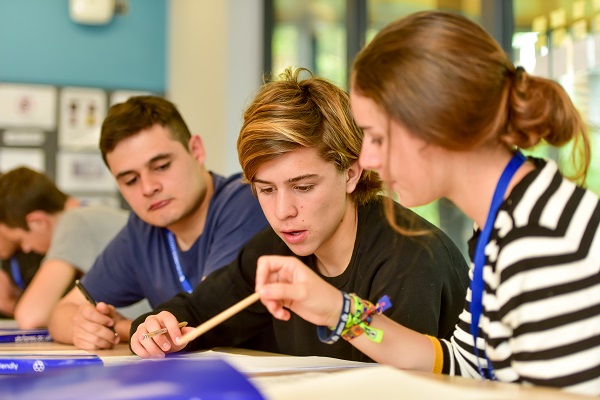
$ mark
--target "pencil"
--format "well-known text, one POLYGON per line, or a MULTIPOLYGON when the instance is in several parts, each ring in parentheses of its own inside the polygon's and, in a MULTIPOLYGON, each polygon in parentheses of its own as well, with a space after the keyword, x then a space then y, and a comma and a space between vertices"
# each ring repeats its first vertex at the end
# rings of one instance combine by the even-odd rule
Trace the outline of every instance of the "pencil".
MULTIPOLYGON (((90 303, 94 306, 96 306, 96 302, 85 288, 82 283, 78 280, 77 281, 76 279, 75 284, 87 300, 90 303)), ((110 326, 109 329, 111 329, 115 336, 119 336, 118 335, 113 326, 110 326)))
POLYGON ((237 303, 198 326, 191 331, 183 335, 177 344, 185 344, 206 332, 242 310, 259 300, 259 293, 254 293, 237 303))
MULTIPOLYGON (((142 340, 164 334, 168 332, 168 328, 163 328, 161 329, 149 332, 143 335, 142 340)), ((185 322, 181 322, 178 324, 179 328, 183 328, 183 327, 187 326, 188 323, 184 321, 185 322)))

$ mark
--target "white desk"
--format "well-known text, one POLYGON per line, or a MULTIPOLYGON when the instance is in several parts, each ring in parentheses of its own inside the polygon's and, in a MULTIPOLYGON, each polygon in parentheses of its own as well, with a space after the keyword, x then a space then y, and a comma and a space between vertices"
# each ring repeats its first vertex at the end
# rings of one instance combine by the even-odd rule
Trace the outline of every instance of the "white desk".
MULTIPOLYGON (((289 369, 284 373, 260 373, 250 374, 249 378, 269 400, 304 400, 308 398, 326 398, 400 399, 404 400, 421 399, 466 400, 470 399, 485 400, 574 400, 591 399, 586 396, 580 396, 549 388, 532 388, 519 385, 478 380, 410 371, 402 371, 384 366, 371 366, 357 369, 353 364, 352 369, 347 366, 333 367, 326 370, 308 369, 291 373, 289 369)), ((49 343, 0 344, 0 352, 75 351, 74 346, 48 342, 49 343)), ((102 350, 90 352, 100 356, 108 366, 114 361, 126 360, 131 357, 132 363, 139 359, 130 352, 127 344, 120 344, 111 350, 102 350)), ((236 355, 263 358, 267 356, 278 357, 282 356, 262 352, 238 349, 215 349, 216 351, 236 355)))

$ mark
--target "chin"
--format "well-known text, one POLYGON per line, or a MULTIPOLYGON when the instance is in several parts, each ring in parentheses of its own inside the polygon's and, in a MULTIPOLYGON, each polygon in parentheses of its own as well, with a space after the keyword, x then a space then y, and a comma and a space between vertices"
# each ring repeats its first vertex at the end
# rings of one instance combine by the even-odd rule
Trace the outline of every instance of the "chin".
POLYGON ((309 256, 315 253, 313 249, 308 249, 304 246, 300 245, 291 245, 287 243, 286 243, 288 247, 296 256, 303 257, 309 256))

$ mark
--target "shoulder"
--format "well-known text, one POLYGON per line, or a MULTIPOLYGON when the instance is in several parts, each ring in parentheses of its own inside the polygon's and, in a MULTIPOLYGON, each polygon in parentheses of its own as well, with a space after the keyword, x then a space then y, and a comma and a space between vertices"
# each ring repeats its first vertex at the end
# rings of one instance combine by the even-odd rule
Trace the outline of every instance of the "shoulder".
POLYGON ((468 266, 464 256, 453 241, 440 229, 417 214, 395 202, 393 204, 395 214, 398 225, 409 233, 402 234, 393 229, 385 217, 383 200, 383 196, 379 201, 359 209, 359 213, 367 211, 370 219, 361 226, 359 221, 359 245, 362 249, 361 254, 377 254, 378 259, 387 260, 386 264, 393 268, 402 265, 404 273, 417 269, 423 274, 432 273, 437 274, 436 270, 448 272, 453 271, 467 272, 468 266))
POLYGON ((260 208, 258 201, 252 192, 250 185, 243 182, 241 174, 238 173, 225 177, 219 175, 211 172, 214 183, 214 192, 211 201, 211 207, 214 211, 215 208, 227 206, 227 208, 231 208, 232 205, 242 205, 243 207, 236 210, 251 210, 254 208, 260 208))
POLYGON ((565 229, 573 223, 583 229, 587 224, 598 212, 598 197, 591 191, 576 185, 575 183, 564 177, 553 160, 544 160, 536 158, 529 158, 536 165, 536 169, 523 178, 515 187, 503 204, 496 220, 496 228, 500 229, 500 237, 505 232, 515 229, 524 228, 543 230, 552 231, 554 235, 560 232, 566 233, 565 229))

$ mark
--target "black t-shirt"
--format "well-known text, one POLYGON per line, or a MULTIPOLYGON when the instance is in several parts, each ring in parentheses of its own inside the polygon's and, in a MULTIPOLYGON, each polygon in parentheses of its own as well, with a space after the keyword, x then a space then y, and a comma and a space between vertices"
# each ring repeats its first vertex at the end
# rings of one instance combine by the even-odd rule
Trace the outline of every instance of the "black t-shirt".
MULTIPOLYGON (((423 236, 410 237, 398 234, 390 227, 384 216, 382 202, 376 201, 359 208, 357 236, 351 260, 345 272, 335 277, 320 276, 338 289, 357 295, 374 303, 387 293, 393 306, 383 314, 409 328, 440 338, 449 338, 452 334, 459 315, 463 308, 468 281, 468 267, 462 254, 446 234, 411 211, 396 204, 396 213, 400 221, 412 216, 412 229, 427 229, 430 233, 423 236)), ((245 245, 231 264, 214 272, 198 285, 192 294, 182 293, 157 307, 152 313, 168 310, 180 321, 188 321, 190 327, 198 325, 253 293, 257 260, 262 255, 295 255, 270 227, 258 234, 245 245)), ((257 302, 193 341, 185 349, 190 350, 220 346, 237 346, 259 333, 273 329, 276 348, 265 346, 262 350, 300 356, 313 355, 360 361, 372 361, 343 339, 330 346, 319 341, 314 325, 293 314, 289 321, 275 320, 261 303, 257 302)), ((131 335, 145 319, 147 314, 135 320, 131 328, 131 335)), ((312 257, 297 257, 316 271, 312 257)))

